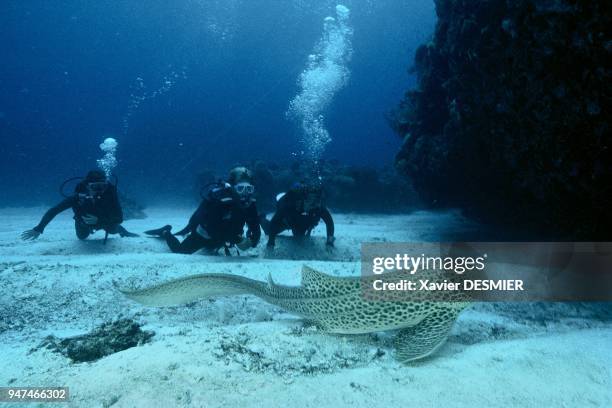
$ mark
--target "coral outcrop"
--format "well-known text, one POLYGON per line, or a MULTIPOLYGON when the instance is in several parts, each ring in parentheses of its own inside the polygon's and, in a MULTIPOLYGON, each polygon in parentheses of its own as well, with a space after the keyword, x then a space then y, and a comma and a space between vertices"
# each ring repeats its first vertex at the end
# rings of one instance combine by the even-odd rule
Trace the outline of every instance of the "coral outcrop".
POLYGON ((610 119, 612 41, 610 37, 612 22, 608 3, 602 1, 532 0, 436 0, 437 24, 433 40, 416 51, 414 68, 418 76, 418 88, 407 93, 400 106, 391 116, 391 124, 404 140, 396 162, 399 169, 407 174, 426 203, 439 206, 457 206, 465 209, 467 214, 492 223, 521 228, 535 238, 610 239, 612 234, 612 165, 610 119))

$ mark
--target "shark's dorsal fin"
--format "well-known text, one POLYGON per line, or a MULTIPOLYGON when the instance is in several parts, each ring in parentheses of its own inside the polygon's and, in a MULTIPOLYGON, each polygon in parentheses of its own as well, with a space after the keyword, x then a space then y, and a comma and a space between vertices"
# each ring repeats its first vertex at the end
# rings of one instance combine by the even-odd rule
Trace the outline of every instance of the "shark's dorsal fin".
POLYGON ((324 273, 318 271, 306 265, 303 265, 302 270, 302 274, 301 283, 303 287, 308 288, 319 287, 321 288, 336 283, 337 280, 338 279, 324 273))
POLYGON ((275 282, 273 280, 271 273, 268 273, 267 280, 268 288, 271 289, 275 286, 275 282))

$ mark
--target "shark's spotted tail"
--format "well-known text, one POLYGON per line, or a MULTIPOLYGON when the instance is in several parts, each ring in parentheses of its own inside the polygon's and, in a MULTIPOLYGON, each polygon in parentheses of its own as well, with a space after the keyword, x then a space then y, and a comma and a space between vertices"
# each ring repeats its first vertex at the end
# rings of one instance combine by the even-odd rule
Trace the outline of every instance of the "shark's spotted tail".
POLYGON ((142 289, 136 290, 129 290, 119 289, 126 297, 146 306, 167 306, 184 304, 201 299, 222 296, 246 294, 260 295, 265 289, 265 283, 240 276, 225 274, 200 274, 178 279, 142 289))

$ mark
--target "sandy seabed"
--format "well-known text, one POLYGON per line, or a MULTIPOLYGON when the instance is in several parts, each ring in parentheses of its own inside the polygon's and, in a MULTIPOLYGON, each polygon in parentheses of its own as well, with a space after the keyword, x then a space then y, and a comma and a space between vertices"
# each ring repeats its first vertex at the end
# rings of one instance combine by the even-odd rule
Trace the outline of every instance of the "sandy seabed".
MULTIPOLYGON (((341 276, 358 275, 361 242, 441 241, 448 237, 468 239, 477 228, 455 212, 417 212, 402 216, 336 214, 337 243, 333 252, 325 249, 323 223, 315 231, 314 237, 298 245, 292 238, 279 239, 274 253, 264 253, 265 239, 258 248, 231 257, 197 254, 190 256, 170 254, 162 241, 145 237, 129 238, 111 237, 104 246, 101 231, 86 241, 77 241, 70 212, 59 215, 36 242, 20 242, 19 232, 35 226, 44 208, 0 208, 0 386, 69 386, 71 407, 158 407, 181 406, 208 407, 327 407, 400 407, 495 407, 524 406, 543 407, 612 406, 612 321, 568 303, 551 306, 476 304, 462 313, 447 343, 432 357, 406 367, 394 361, 388 333, 345 337, 323 333, 278 308, 248 295, 202 301, 182 307, 145 308, 124 298, 113 286, 113 281, 137 287, 195 273, 214 272, 233 273, 264 281, 270 272, 277 283, 299 285, 301 265, 307 264, 325 273, 341 276), (48 334, 65 337, 89 332, 103 322, 129 316, 156 333, 150 343, 124 350, 91 363, 73 363, 63 356, 39 345, 48 334)), ((169 223, 180 229, 190 215, 190 209, 149 208, 149 219, 124 222, 129 230, 137 232, 169 223)), ((39 406, 22 402, 13 406, 39 406)))

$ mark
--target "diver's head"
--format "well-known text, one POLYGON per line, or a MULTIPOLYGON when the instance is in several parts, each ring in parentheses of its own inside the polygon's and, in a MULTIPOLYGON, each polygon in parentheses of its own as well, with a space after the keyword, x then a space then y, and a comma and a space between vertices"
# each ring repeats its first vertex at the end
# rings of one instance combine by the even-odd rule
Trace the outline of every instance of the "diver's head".
POLYGON ((245 182, 252 184, 252 175, 250 170, 245 167, 239 166, 231 169, 229 173, 228 182, 233 186, 237 185, 238 183, 245 182))
POLYGON ((104 172, 100 170, 92 170, 87 173, 87 174, 85 178, 85 181, 89 183, 92 182, 99 182, 106 181, 106 177, 104 172))
POLYGON ((102 195, 106 190, 108 188, 109 184, 106 178, 105 173, 99 170, 90 170, 84 180, 90 196, 97 197, 102 195))
POLYGON ((255 189, 254 185, 252 183, 252 174, 247 168, 243 167, 236 167, 231 170, 229 174, 228 181, 234 189, 240 198, 241 202, 245 205, 248 205, 252 202, 255 189))

